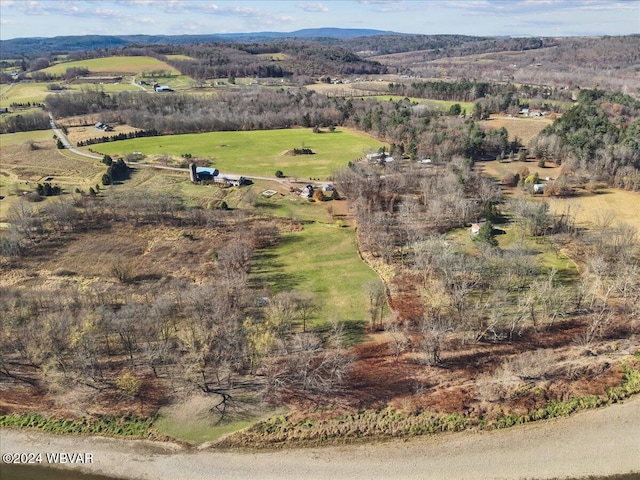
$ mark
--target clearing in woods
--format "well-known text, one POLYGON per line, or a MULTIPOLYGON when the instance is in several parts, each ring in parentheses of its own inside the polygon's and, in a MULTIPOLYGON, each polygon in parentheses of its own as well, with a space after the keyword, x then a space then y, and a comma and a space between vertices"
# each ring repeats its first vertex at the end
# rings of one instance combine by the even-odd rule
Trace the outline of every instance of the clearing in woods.
POLYGON ((502 127, 506 128, 509 134, 509 140, 512 141, 517 137, 525 146, 542 131, 545 127, 553 122, 553 119, 548 117, 512 117, 501 115, 491 115, 490 120, 481 121, 480 125, 487 129, 498 129, 502 127))
MULTIPOLYGON (((575 196, 566 198, 560 198, 544 196, 535 196, 534 198, 544 200, 548 202, 552 211, 560 213, 568 211, 575 215, 578 223, 587 227, 592 227, 606 214, 612 213, 614 223, 624 223, 635 226, 640 232, 640 193, 607 187, 599 190, 595 193, 577 190, 575 196)), ((531 174, 537 173, 542 180, 548 177, 555 179, 560 175, 560 167, 552 163, 548 162, 544 168, 539 167, 536 161, 519 162, 515 161, 507 162, 492 161, 479 162, 475 165, 480 168, 483 174, 493 177, 498 181, 507 175, 516 173, 525 166, 531 174)), ((506 192, 509 197, 515 190, 507 188, 506 192)))

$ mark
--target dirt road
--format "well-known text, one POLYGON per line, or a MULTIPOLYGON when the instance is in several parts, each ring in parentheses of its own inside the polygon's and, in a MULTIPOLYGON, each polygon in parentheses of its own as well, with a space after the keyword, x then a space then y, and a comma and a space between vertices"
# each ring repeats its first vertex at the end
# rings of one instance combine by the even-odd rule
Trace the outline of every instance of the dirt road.
POLYGON ((75 467, 88 472, 106 474, 125 478, 166 480, 227 479, 247 480, 256 479, 436 479, 440 480, 539 479, 640 472, 640 396, 625 403, 597 410, 582 412, 572 417, 522 426, 500 431, 479 433, 469 432, 365 445, 262 452, 226 452, 185 449, 177 445, 137 441, 84 437, 57 436, 34 432, 6 430, 0 431, 0 448, 1 452, 92 452, 93 464, 75 467))

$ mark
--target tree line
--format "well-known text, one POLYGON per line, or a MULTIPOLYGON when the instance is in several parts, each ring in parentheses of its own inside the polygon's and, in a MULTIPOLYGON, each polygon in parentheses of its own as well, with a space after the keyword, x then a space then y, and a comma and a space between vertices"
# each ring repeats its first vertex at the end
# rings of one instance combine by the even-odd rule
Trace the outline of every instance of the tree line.
POLYGON ((130 139, 137 138, 142 138, 146 137, 157 136, 161 134, 157 131, 152 129, 150 130, 140 130, 132 132, 124 133, 120 133, 110 136, 97 137, 79 141, 75 144, 79 147, 92 145, 97 144, 130 139))
POLYGON ((640 190, 640 102, 628 96, 618 93, 609 93, 598 90, 582 90, 580 94, 578 103, 542 131, 540 135, 531 142, 530 151, 539 159, 553 161, 562 165, 565 172, 587 176, 593 181, 602 181, 630 190, 640 190))

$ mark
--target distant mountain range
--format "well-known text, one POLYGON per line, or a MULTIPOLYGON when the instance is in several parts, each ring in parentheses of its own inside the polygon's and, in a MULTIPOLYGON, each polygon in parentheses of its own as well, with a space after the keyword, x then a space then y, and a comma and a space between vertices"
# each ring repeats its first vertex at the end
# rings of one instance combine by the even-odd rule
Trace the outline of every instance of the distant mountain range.
POLYGON ((60 53, 122 47, 131 45, 170 44, 187 44, 217 42, 250 42, 289 38, 300 39, 330 38, 335 39, 349 39, 361 37, 385 35, 408 35, 394 32, 369 29, 315 28, 298 30, 291 32, 264 32, 194 35, 122 35, 106 36, 102 35, 62 36, 46 38, 40 37, 19 38, 0 41, 0 58, 7 59, 47 52, 60 53))

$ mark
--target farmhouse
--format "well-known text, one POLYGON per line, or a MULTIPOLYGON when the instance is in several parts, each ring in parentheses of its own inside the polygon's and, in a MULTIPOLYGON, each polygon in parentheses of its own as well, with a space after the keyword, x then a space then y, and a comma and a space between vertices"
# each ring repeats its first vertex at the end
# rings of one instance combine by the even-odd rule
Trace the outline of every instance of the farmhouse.
POLYGON ((156 82, 153 86, 155 92, 161 93, 164 92, 173 92, 174 90, 167 86, 164 86, 160 85, 156 82))
POLYGON ((314 187, 313 186, 309 184, 304 187, 301 192, 301 197, 304 198, 309 198, 313 197, 314 189, 314 187))
POLYGON ((216 168, 198 167, 193 162, 190 166, 190 179, 193 183, 204 182, 211 182, 235 186, 239 186, 247 184, 247 179, 242 176, 227 174, 221 174, 216 168))
POLYGON ((474 223, 471 225, 470 230, 471 234, 474 235, 478 235, 482 226, 487 222, 481 221, 483 222, 474 223))
POLYGON ((98 122, 95 124, 95 128, 102 131, 109 132, 114 131, 114 128, 106 123, 98 122))

